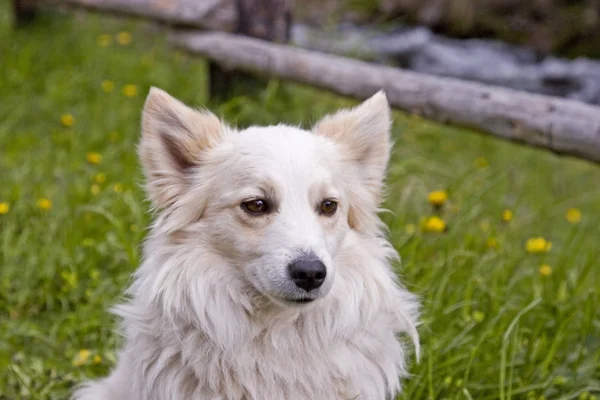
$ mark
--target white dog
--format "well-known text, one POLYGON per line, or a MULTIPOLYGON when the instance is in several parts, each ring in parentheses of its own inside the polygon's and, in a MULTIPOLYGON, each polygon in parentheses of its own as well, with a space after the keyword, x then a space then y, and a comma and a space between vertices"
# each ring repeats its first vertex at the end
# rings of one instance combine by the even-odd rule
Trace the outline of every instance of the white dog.
POLYGON ((417 319, 418 305, 416 298, 400 286, 390 263, 398 256, 385 237, 384 226, 377 215, 390 149, 390 111, 385 94, 381 91, 360 105, 323 118, 310 132, 284 125, 233 130, 211 113, 192 109, 160 90, 152 87, 144 107, 139 152, 146 178, 147 190, 157 215, 144 248, 144 259, 128 292, 130 300, 113 311, 123 319, 124 348, 119 353, 117 366, 106 379, 85 384, 74 393, 77 400, 331 400, 348 399, 379 400, 392 398, 400 391, 401 379, 406 376, 406 352, 398 335, 407 333, 418 349, 417 319))

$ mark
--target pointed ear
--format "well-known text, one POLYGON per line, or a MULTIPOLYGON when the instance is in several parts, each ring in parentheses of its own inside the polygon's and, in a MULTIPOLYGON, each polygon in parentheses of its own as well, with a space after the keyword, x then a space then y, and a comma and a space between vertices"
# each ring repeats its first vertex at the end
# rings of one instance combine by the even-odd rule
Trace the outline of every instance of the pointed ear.
POLYGON ((391 143, 390 137, 391 121, 390 108, 384 91, 380 91, 355 108, 341 110, 334 114, 325 117, 314 126, 313 133, 324 136, 333 140, 341 146, 342 154, 346 161, 355 165, 363 185, 373 197, 374 202, 380 202, 382 188, 390 153, 391 143))
POLYGON ((199 164, 203 152, 216 145, 222 137, 225 128, 216 116, 206 111, 200 111, 192 109, 162 90, 152 87, 149 92, 142 113, 142 137, 138 150, 146 180, 147 192, 156 208, 168 208, 189 186, 189 178, 190 170, 199 164))

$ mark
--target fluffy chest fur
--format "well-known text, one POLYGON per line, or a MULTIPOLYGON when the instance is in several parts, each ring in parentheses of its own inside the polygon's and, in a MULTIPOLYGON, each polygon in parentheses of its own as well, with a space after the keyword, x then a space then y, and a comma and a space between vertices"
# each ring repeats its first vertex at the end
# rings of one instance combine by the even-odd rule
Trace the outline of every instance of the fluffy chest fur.
MULTIPOLYGON (((394 252, 380 239, 360 241, 353 237, 348 240, 338 259, 338 275, 329 295, 307 309, 286 309, 255 304, 243 312, 239 312, 239 304, 246 301, 237 289, 239 282, 223 280, 217 277, 205 286, 215 298, 208 305, 192 304, 197 301, 188 298, 190 309, 205 307, 203 320, 190 322, 179 316, 173 319, 146 301, 144 282, 139 280, 134 299, 116 310, 124 319, 126 345, 121 355, 121 368, 127 371, 122 384, 128 388, 124 399, 199 399, 206 400, 229 399, 234 400, 371 399, 376 400, 389 398, 400 390, 400 380, 405 374, 405 351, 397 335, 405 333, 415 338, 414 321, 417 307, 414 298, 397 284, 386 259, 394 252), (237 288, 231 292, 227 287, 237 288)), ((148 265, 148 270, 158 270, 148 265)))

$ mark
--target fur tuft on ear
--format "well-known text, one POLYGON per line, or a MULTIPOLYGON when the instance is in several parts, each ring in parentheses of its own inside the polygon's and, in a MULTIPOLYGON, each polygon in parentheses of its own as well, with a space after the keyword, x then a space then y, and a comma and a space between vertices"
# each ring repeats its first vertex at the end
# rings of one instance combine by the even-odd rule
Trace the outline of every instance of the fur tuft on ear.
POLYGON ((138 151, 146 179, 147 192, 156 208, 166 208, 172 205, 177 197, 183 193, 189 185, 189 179, 188 175, 191 168, 199 164, 203 152, 215 146, 221 139, 225 128, 218 118, 210 112, 194 110, 158 88, 152 87, 149 92, 142 113, 142 136, 138 151))
MULTIPOLYGON (((331 139, 340 146, 343 160, 348 165, 354 166, 351 178, 360 188, 354 187, 355 191, 362 190, 368 193, 369 201, 376 208, 381 200, 383 184, 391 149, 390 131, 391 127, 391 111, 384 91, 380 91, 354 108, 341 110, 331 115, 326 116, 315 125, 313 129, 314 133, 331 139)), ((355 225, 357 216, 355 212, 363 213, 365 209, 364 207, 355 207, 350 216, 351 225, 355 225)), ((357 193, 357 197, 366 197, 357 193)))

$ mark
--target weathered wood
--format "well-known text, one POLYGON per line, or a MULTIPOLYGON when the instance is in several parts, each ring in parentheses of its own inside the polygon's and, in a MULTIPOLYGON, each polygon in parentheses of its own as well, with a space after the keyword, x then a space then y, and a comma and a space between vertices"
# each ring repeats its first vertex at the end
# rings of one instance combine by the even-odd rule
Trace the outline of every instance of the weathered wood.
POLYGON ((499 137, 594 161, 600 163, 600 108, 575 101, 535 94, 454 79, 432 76, 292 47, 221 32, 203 33, 178 31, 171 34, 171 42, 175 45, 219 63, 227 68, 235 68, 308 84, 360 99, 366 98, 380 89, 384 89, 392 105, 407 112, 417 112, 431 119, 446 123, 470 126, 499 137))
POLYGON ((235 31, 238 24, 238 12, 236 0, 43 0, 45 3, 60 4, 125 15, 147 18, 175 25, 186 26, 211 30, 228 31, 235 31))
MULTIPOLYGON (((289 40, 291 29, 291 16, 293 4, 293 0, 237 0, 237 25, 235 30, 238 34, 276 42, 285 42, 289 40)), ((254 92, 258 89, 264 87, 267 83, 255 75, 236 70, 230 70, 210 61, 209 65, 210 95, 211 99, 222 100, 242 93, 246 94, 254 92)))

